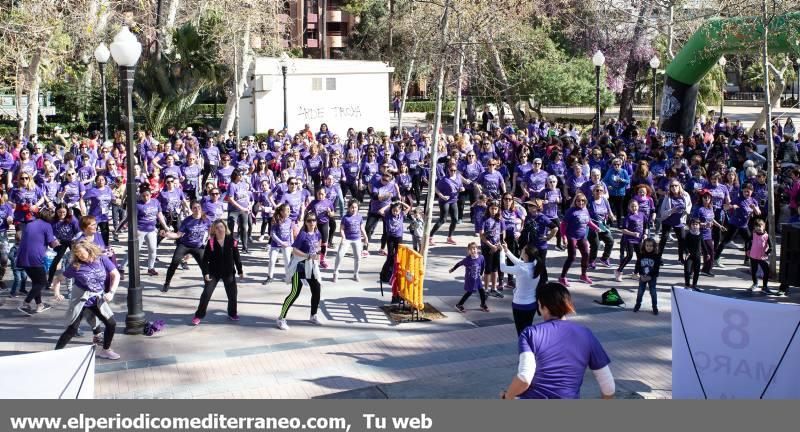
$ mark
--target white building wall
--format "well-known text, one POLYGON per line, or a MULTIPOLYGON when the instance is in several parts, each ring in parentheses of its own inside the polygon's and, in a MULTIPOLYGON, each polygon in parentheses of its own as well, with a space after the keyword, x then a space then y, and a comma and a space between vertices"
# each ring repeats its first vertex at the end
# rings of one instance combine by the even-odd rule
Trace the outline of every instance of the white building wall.
MULTIPOLYGON (((379 62, 371 62, 332 60, 293 59, 288 69, 287 85, 288 130, 293 133, 302 129, 308 123, 313 131, 317 131, 321 123, 327 123, 330 130, 343 136, 350 127, 358 131, 365 131, 369 126, 384 132, 389 132, 389 74, 394 70, 379 62)), ((253 97, 243 100, 242 107, 252 101, 252 125, 248 125, 246 120, 242 121, 242 134, 264 133, 271 129, 280 129, 283 125, 283 79, 277 59, 259 57, 251 70, 253 97)))

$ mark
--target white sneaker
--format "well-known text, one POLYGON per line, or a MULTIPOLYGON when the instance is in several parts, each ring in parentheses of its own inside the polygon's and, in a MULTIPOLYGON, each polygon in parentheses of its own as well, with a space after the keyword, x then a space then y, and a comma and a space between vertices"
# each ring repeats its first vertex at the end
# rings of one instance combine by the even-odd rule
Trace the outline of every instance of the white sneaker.
POLYGON ((620 271, 619 270, 615 270, 615 281, 618 282, 622 282, 622 275, 620 271))
POLYGON ((261 235, 259 238, 260 243, 261 242, 264 242, 266 238, 266 236, 265 235, 261 235))
POLYGON ((277 322, 277 327, 282 330, 289 330, 289 327, 285 319, 277 319, 276 324, 277 322))
POLYGON ((309 320, 310 323, 317 325, 322 325, 322 322, 318 319, 317 315, 312 315, 309 320))
POLYGON ((97 356, 101 358, 112 360, 117 360, 121 358, 121 356, 113 351, 112 349, 101 349, 97 351, 97 356))
POLYGON ((746 290, 749 292, 759 291, 760 290, 757 284, 754 284, 746 290))

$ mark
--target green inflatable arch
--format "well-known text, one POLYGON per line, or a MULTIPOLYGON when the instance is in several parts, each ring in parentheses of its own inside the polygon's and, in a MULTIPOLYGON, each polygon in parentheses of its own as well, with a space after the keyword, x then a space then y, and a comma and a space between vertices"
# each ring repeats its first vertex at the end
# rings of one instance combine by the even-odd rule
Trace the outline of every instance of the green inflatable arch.
MULTIPOLYGON (((666 69, 665 81, 662 96, 660 128, 669 139, 679 135, 689 136, 694 126, 696 105, 700 80, 715 66, 722 55, 751 51, 760 47, 764 32, 761 17, 740 17, 738 18, 714 18, 707 21, 695 32, 675 58, 666 69)), ((800 12, 793 12, 775 17, 769 25, 768 46, 770 53, 800 52, 800 12)))

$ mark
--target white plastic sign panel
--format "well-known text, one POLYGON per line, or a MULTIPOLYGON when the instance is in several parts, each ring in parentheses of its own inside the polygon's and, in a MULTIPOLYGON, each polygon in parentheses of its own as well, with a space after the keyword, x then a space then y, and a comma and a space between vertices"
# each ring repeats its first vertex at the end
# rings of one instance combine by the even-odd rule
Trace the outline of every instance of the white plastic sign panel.
POLYGON ((800 398, 800 309, 797 305, 772 304, 728 298, 681 289, 673 289, 672 303, 673 399, 795 399, 800 398))
POLYGON ((95 347, 91 345, 79 347, 25 354, 0 357, 0 399, 93 399, 95 382, 95 347))

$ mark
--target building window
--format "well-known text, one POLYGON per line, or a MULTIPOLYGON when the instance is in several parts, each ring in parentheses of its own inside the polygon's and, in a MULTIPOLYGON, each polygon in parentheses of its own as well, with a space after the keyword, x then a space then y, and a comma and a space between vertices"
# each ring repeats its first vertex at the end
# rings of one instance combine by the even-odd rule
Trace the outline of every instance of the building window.
POLYGON ((336 78, 326 78, 326 90, 331 91, 331 90, 335 91, 336 89, 336 78))
POLYGON ((322 85, 322 78, 312 78, 312 91, 319 91, 323 90, 322 85))

